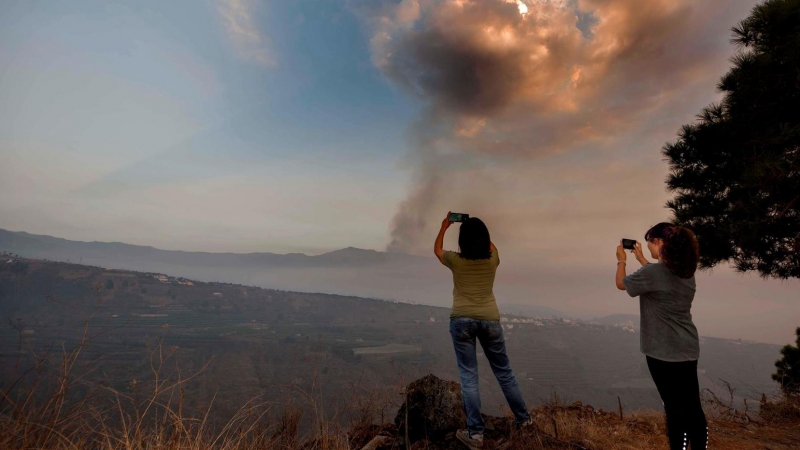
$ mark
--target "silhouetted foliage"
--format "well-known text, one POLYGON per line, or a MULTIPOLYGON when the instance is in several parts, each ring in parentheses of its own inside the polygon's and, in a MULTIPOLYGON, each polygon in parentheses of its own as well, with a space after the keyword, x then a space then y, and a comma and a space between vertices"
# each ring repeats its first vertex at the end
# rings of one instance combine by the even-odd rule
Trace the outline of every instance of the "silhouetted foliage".
POLYGON ((666 145, 663 150, 671 170, 666 186, 677 195, 667 205, 673 210, 675 222, 694 230, 700 244, 702 268, 710 268, 723 261, 731 261, 739 271, 757 270, 761 276, 780 278, 800 277, 800 0, 768 0, 754 8, 749 16, 733 29, 733 41, 741 50, 731 60, 734 66, 719 82, 718 89, 725 94, 722 103, 709 105, 699 114, 697 123, 683 126, 677 141, 666 145))
POLYGON ((772 375, 773 380, 778 381, 781 385, 783 392, 788 395, 793 394, 800 394, 800 326, 796 330, 796 342, 797 346, 787 345, 781 349, 782 358, 776 362, 777 372, 772 375))

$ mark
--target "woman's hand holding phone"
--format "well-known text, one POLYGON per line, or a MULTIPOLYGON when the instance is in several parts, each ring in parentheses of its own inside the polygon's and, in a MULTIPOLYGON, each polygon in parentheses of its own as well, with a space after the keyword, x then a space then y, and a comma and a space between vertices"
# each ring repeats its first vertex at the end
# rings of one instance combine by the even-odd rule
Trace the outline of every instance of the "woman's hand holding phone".
POLYGON ((626 261, 627 257, 627 255, 623 246, 622 242, 620 240, 620 243, 617 248, 616 251, 616 255, 618 262, 622 262, 626 261))
POLYGON ((443 221, 442 222, 441 228, 443 229, 447 229, 453 222, 452 223, 449 219, 450 215, 450 211, 449 210, 443 221))
POLYGON ((632 252, 635 256, 637 260, 638 261, 643 265, 649 264, 643 253, 643 252, 641 244, 637 241, 632 252))

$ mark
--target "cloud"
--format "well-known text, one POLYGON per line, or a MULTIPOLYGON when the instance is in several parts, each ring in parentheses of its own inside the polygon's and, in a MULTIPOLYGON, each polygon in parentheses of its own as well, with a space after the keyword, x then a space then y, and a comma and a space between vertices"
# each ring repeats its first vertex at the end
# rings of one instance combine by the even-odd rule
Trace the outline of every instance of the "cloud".
MULTIPOLYGON (((401 206, 394 223, 390 249, 409 251, 417 245, 432 211, 453 194, 441 177, 454 168, 526 161, 568 153, 591 146, 607 146, 622 136, 662 120, 676 98, 722 74, 719 65, 730 50, 727 44, 728 29, 739 18, 728 11, 729 2, 712 1, 701 4, 687 0, 655 0, 644 3, 634 0, 521 1, 502 0, 404 0, 373 15, 371 47, 373 62, 388 79, 427 105, 418 122, 410 130, 417 186, 401 206), (577 25, 591 22, 588 34, 577 25)), ((739 12, 744 3, 736 2, 739 12)))
POLYGON ((268 48, 266 39, 256 25, 254 19, 254 7, 251 0, 218 0, 218 10, 227 32, 228 37, 236 49, 239 57, 249 62, 262 66, 274 66, 276 62, 274 56, 268 48))

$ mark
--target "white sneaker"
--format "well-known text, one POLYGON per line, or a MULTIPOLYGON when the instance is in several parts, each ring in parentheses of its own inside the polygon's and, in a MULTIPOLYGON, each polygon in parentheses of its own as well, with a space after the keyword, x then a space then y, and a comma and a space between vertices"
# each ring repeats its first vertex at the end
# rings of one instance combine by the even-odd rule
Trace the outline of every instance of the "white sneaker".
POLYGON ((479 450, 483 449, 483 434, 474 434, 470 435, 468 430, 464 429, 459 429, 456 433, 456 438, 461 442, 468 448, 472 450, 479 450))
POLYGON ((532 417, 529 417, 528 419, 522 422, 517 422, 516 424, 518 428, 523 429, 529 427, 533 425, 533 421, 532 417))

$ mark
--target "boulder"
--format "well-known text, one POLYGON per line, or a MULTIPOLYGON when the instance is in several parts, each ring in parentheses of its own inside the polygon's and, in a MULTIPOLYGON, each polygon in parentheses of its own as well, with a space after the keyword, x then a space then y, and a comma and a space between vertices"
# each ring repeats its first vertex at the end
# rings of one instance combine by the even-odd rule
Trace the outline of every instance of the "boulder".
POLYGON ((404 440, 406 432, 406 417, 407 419, 409 445, 424 439, 435 441, 444 439, 447 434, 465 426, 466 422, 463 410, 460 383, 442 380, 430 374, 422 378, 414 381, 405 388, 404 401, 395 419, 395 424, 398 430, 398 435, 404 440))

